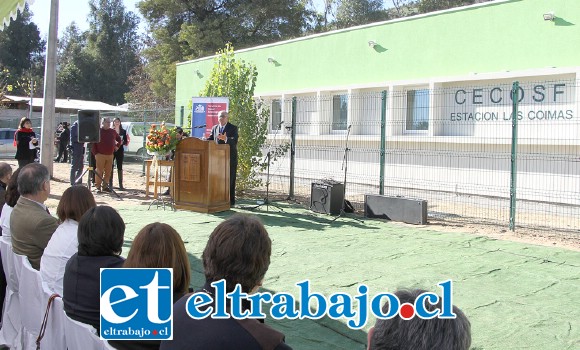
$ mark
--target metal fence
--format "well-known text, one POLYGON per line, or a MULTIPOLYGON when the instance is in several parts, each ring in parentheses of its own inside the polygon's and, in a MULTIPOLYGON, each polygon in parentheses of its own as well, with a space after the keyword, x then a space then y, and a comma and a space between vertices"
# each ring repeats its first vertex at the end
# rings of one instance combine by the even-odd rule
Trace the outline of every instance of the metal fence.
POLYGON ((509 226, 511 217, 513 226, 573 230, 580 229, 580 151, 579 80, 558 80, 554 81, 522 81, 517 88, 516 104, 512 103, 512 81, 497 81, 482 85, 455 84, 350 93, 300 95, 266 100, 272 111, 269 139, 264 154, 272 144, 290 143, 293 150, 270 165, 270 190, 287 194, 309 196, 312 182, 330 179, 346 183, 346 197, 360 210, 363 206, 365 194, 380 194, 428 200, 428 216, 453 221, 463 220, 509 226), (516 123, 511 116, 515 108, 518 116, 516 123))
MULTIPOLYGON (((580 225, 580 81, 567 79, 536 81, 522 79, 517 88, 517 104, 512 102, 513 81, 497 80, 486 83, 451 83, 420 86, 343 91, 326 94, 318 93, 260 98, 271 111, 268 139, 263 150, 264 156, 274 145, 290 144, 290 151, 270 164, 269 190, 279 195, 310 197, 312 182, 331 180, 346 184, 346 197, 359 211, 364 207, 364 194, 379 194, 427 200, 429 218, 493 224, 507 227, 512 219, 512 226, 578 231, 580 225), (518 116, 516 124, 512 117, 515 108, 518 116)), ((132 136, 131 142, 145 146, 145 131, 151 123, 175 121, 175 108, 107 113, 103 111, 102 116, 119 117, 125 122, 143 123, 142 133, 132 136)), ((15 127, 23 115, 0 117, 0 127, 15 127)), ((62 121, 74 122, 76 115, 60 113, 55 116, 55 126, 62 121)), ((33 113, 33 127, 41 126, 41 113, 33 113)), ((265 170, 262 176, 265 190, 266 176, 265 170)), ((179 122, 185 119, 183 110, 179 122)))

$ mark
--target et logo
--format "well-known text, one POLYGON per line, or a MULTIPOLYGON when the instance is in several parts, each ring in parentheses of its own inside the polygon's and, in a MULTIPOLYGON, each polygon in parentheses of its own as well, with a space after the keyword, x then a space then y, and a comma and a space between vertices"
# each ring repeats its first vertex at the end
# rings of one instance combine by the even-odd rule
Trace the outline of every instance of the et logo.
POLYGON ((101 338, 107 340, 171 340, 173 327, 173 269, 169 268, 150 269, 128 268, 103 268, 100 272, 100 314, 101 338))

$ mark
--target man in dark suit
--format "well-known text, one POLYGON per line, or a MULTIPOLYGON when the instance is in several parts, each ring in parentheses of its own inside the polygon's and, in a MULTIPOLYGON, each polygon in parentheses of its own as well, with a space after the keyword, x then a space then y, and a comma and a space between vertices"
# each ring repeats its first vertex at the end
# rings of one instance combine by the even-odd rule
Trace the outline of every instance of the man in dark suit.
MULTIPOLYGON (((78 120, 72 124, 72 126, 70 130, 71 134, 70 141, 71 155, 72 161, 71 166, 70 181, 71 185, 75 185, 77 180, 82 173, 83 169, 83 162, 84 154, 85 150, 84 143, 78 142, 78 120)), ((82 179, 79 179, 79 183, 82 183, 82 179)))
POLYGON ((52 235, 58 226, 58 222, 56 218, 50 215, 47 208, 44 203, 47 199, 50 193, 50 175, 48 169, 44 165, 36 163, 32 163, 21 168, 20 173, 17 180, 20 197, 17 202, 10 217, 10 225, 12 233, 12 248, 15 253, 27 256, 33 269, 39 270, 41 257, 52 235))
POLYGON ((230 203, 233 207, 235 203, 235 190, 238 159, 237 149, 238 135, 238 127, 228 122, 229 120, 228 112, 225 110, 218 112, 218 119, 219 123, 212 127, 212 130, 208 140, 214 140, 219 144, 228 144, 230 147, 230 203))

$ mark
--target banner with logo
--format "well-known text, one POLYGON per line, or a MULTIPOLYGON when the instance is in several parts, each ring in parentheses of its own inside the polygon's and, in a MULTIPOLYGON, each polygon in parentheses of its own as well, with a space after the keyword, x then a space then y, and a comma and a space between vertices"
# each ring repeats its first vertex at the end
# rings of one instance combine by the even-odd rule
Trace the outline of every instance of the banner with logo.
POLYGON ((207 137, 210 135, 212 126, 218 123, 217 115, 220 110, 228 110, 229 106, 229 97, 192 97, 192 113, 191 136, 200 138, 203 137, 207 137))

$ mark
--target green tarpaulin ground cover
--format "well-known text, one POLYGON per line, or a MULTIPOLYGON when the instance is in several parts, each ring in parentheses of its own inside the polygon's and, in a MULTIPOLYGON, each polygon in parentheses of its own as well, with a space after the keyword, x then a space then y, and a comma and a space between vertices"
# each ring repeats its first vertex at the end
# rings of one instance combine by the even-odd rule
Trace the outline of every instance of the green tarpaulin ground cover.
MULTIPOLYGON (((401 287, 425 289, 440 293, 437 283, 451 278, 454 285, 454 304, 460 307, 469 318, 472 326, 472 349, 580 349, 580 252, 568 250, 493 239, 465 233, 445 233, 414 226, 373 220, 356 221, 351 218, 340 218, 331 225, 331 217, 310 212, 302 208, 284 206, 284 212, 258 210, 250 213, 259 216, 264 223, 273 242, 271 265, 264 282, 264 288, 272 292, 298 293, 296 283, 309 278, 312 290, 327 295, 338 292, 357 294, 357 287, 363 283, 369 286, 369 296, 382 292, 392 292, 401 287)), ((249 212, 241 209, 215 214, 204 214, 182 211, 147 210, 147 206, 118 207, 127 225, 125 256, 133 238, 141 227, 150 222, 161 221, 174 226, 184 239, 193 270, 192 287, 200 287, 204 282, 201 255, 209 235, 217 224, 235 212, 249 212)), ((345 320, 333 320, 327 317, 319 320, 266 320, 271 326, 285 333, 287 343, 295 349, 363 349, 366 343, 366 332, 374 323, 374 318, 360 331, 347 328, 345 320)))

